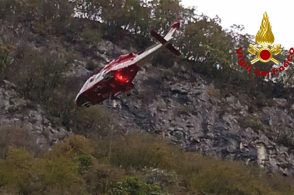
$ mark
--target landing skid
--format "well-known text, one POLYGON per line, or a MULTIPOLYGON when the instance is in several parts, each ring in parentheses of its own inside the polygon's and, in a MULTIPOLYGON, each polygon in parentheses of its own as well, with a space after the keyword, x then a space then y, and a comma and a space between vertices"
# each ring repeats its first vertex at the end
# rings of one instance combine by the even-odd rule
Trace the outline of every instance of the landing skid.
POLYGON ((87 108, 91 106, 92 104, 92 103, 88 101, 82 104, 83 107, 87 107, 87 108))

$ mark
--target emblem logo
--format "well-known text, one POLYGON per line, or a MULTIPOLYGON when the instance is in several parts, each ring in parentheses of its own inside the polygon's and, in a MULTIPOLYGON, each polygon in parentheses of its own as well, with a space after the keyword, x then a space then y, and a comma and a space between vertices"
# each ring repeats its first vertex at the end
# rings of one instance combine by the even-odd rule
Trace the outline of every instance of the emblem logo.
POLYGON ((275 64, 279 64, 280 62, 274 58, 274 55, 278 55, 282 52, 281 45, 279 44, 275 45, 273 44, 275 39, 273 34, 272 31, 269 19, 267 13, 265 12, 263 16, 263 17, 260 28, 256 35, 256 39, 255 39, 258 44, 254 45, 250 44, 248 50, 249 53, 256 56, 257 57, 250 61, 252 65, 258 61, 264 62, 265 63, 271 61, 275 63, 275 64))
POLYGON ((248 52, 255 57, 250 62, 245 61, 245 56, 242 52, 243 48, 241 47, 236 50, 236 53, 238 57, 238 64, 245 69, 246 69, 249 74, 253 69, 256 76, 266 76, 270 74, 274 75, 285 70, 285 69, 290 63, 294 54, 294 49, 292 48, 290 49, 286 60, 281 65, 280 61, 275 58, 278 55, 282 53, 282 49, 280 44, 274 44, 275 39, 270 23, 269 18, 266 12, 265 12, 261 23, 260 28, 256 35, 255 40, 256 44, 249 44, 248 52), (255 69, 254 70, 253 65, 259 61, 263 63, 273 62, 279 68, 272 68, 270 71, 255 69))

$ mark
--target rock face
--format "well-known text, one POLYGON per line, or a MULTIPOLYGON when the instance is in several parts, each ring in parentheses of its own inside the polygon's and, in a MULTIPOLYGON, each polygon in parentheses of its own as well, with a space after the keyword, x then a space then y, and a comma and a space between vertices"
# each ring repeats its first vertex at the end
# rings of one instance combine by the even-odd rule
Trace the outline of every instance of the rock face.
POLYGON ((42 151, 47 150, 55 143, 62 139, 70 133, 61 127, 57 127, 52 124, 46 117, 44 112, 39 105, 36 105, 32 102, 21 97, 21 95, 16 92, 16 88, 13 84, 5 80, 0 82, 0 128, 9 128, 12 132, 14 128, 15 129, 22 128, 26 130, 32 140, 34 140, 37 147, 42 151))
POLYGON ((146 64, 138 74, 135 81, 135 87, 130 97, 122 96, 112 104, 106 103, 105 104, 120 114, 119 123, 124 127, 126 132, 130 129, 140 129, 148 132, 157 133, 169 138, 174 142, 181 145, 189 151, 197 151, 207 155, 215 155, 224 159, 241 160, 247 163, 258 164, 270 171, 277 171, 286 175, 290 175, 294 176, 294 150, 281 143, 281 135, 287 135, 289 139, 294 139, 294 117, 291 105, 289 107, 286 99, 277 99, 273 98, 274 105, 270 107, 265 106, 255 111, 250 110, 250 104, 240 100, 235 95, 230 94, 225 97, 220 95, 220 89, 217 89, 213 83, 209 83, 206 79, 195 73, 192 80, 185 68, 184 70, 169 74, 171 70, 158 67, 154 67, 150 64, 146 64))

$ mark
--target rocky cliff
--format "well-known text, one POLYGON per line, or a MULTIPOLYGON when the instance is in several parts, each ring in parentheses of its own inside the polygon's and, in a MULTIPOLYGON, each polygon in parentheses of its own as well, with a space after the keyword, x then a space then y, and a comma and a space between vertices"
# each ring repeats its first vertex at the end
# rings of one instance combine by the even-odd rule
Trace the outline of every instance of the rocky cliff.
MULTIPOLYGON (((233 90, 229 93, 223 93, 224 89, 216 87, 215 81, 208 79, 204 76, 178 63, 171 63, 156 66, 149 63, 142 67, 135 81, 135 88, 131 93, 131 97, 121 96, 112 102, 105 101, 104 105, 110 109, 117 116, 116 120, 125 131, 140 130, 158 134, 167 137, 187 150, 200 152, 206 155, 214 155, 226 159, 239 160, 259 165, 271 171, 278 171, 286 175, 294 175, 294 152, 293 148, 294 132, 294 104, 290 99, 280 98, 271 98, 272 105, 263 105, 255 108, 252 102, 258 97, 250 97, 246 94, 233 90)), ((68 134, 63 128, 54 126, 46 117, 41 107, 33 104, 28 100, 23 99, 15 90, 15 86, 11 83, 2 80, 0 87, 0 122, 1 126, 21 126, 27 128, 29 132, 35 139, 36 144, 42 149, 48 149, 53 144, 68 134)), ((88 62, 96 63, 102 67, 108 60, 128 52, 108 41, 102 41, 91 49, 96 51, 83 60, 76 60, 67 75, 76 80, 80 87, 90 73, 86 68, 88 62)))
MULTIPOLYGON (((110 103, 105 101, 105 105, 121 116, 117 119, 126 132, 129 129, 140 129, 148 132, 160 134, 171 139, 174 142, 181 145, 187 150, 200 152, 206 155, 214 155, 226 159, 239 160, 259 165, 266 168, 271 171, 278 171, 286 175, 294 175, 294 154, 293 145, 289 144, 294 138, 294 105, 290 99, 280 98, 272 98, 266 101, 273 102, 269 105, 263 105, 253 109, 254 105, 254 101, 258 97, 250 97, 246 94, 236 91, 231 90, 231 93, 222 93, 223 89, 216 87, 215 82, 209 80, 203 76, 186 68, 182 64, 173 63, 170 67, 154 66, 151 64, 146 64, 139 73, 135 81, 135 88, 132 92, 130 97, 122 96, 110 103)), ((112 52, 115 47, 117 52, 120 48, 109 43, 102 42, 98 45, 98 49, 102 44, 105 50, 98 55, 108 58, 114 57, 112 52)), ((121 54, 126 52, 121 50, 121 54)))
MULTIPOLYGON (((2 138, 6 136, 9 138, 9 136, 3 134, 2 132, 7 132, 6 134, 10 134, 17 133, 18 129, 24 129, 25 132, 26 133, 20 136, 27 135, 24 137, 19 137, 22 143, 18 139, 18 143, 23 144, 31 143, 33 145, 40 151, 45 151, 49 149, 54 144, 58 142, 70 133, 63 128, 56 126, 50 122, 46 116, 44 111, 41 106, 24 98, 16 91, 16 86, 12 83, 5 80, 0 81, 0 130, 2 134, 2 138), (4 130, 5 129, 9 129, 8 132, 4 130)), ((8 142, 10 140, 5 140, 8 142)))
MULTIPOLYGON (((153 90, 157 90, 156 94, 155 92, 143 90, 148 87, 147 80, 153 79, 147 76, 141 74, 137 83, 139 86, 131 98, 122 99, 119 101, 121 116, 131 123, 134 123, 141 129, 162 134, 191 151, 199 151, 205 154, 215 155, 227 159, 241 160, 247 162, 253 162, 273 170, 279 170, 287 175, 294 175, 294 157, 293 150, 274 141, 264 131, 291 131, 293 128, 293 115, 289 115, 289 110, 278 105, 271 107, 265 107, 261 110, 255 113, 249 113, 248 106, 243 104, 233 94, 225 98, 218 97, 218 91, 213 84, 209 84, 198 75, 194 75, 197 77, 197 82, 188 83, 183 80, 173 79, 161 81, 165 89, 159 90, 155 85, 153 90), (143 99, 150 93, 154 95, 148 100, 143 99), (263 124, 268 126, 265 130, 263 124)), ((287 102, 283 99, 276 102, 287 102)))

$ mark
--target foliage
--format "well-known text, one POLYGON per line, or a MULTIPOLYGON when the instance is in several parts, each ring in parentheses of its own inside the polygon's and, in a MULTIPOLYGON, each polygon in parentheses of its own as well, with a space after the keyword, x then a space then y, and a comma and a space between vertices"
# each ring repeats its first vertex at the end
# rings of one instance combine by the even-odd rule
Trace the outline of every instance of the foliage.
MULTIPOLYGON (((246 166, 237 162, 217 160, 209 157, 203 157, 199 155, 191 153, 185 153, 178 148, 167 144, 164 140, 147 135, 141 134, 135 134, 122 137, 116 137, 112 139, 112 144, 110 161, 113 165, 127 169, 135 168, 138 171, 145 167, 154 167, 170 171, 174 171, 183 179, 187 189, 194 192, 196 191, 200 191, 204 193, 221 194, 275 194, 282 189, 277 189, 277 186, 283 185, 283 181, 275 186, 271 186, 268 181, 263 180, 267 178, 266 174, 257 168, 246 166)), ((109 158, 105 151, 109 151, 109 148, 104 147, 109 140, 105 139, 101 143, 97 143, 96 156, 99 158, 109 158)), ((290 192, 292 189, 288 182, 284 192, 290 192)))
POLYGON ((8 154, 6 160, 1 162, 0 169, 0 178, 4 178, 1 180, 2 186, 2 190, 24 194, 29 194, 52 193, 61 193, 65 191, 71 192, 77 194, 76 192, 81 192, 77 185, 81 182, 78 176, 78 167, 76 163, 72 162, 68 159, 62 157, 52 160, 35 158, 30 154, 26 151, 21 149, 11 149, 8 154))
POLYGON ((10 64, 12 60, 10 56, 10 50, 11 50, 8 45, 4 44, 0 44, 0 79, 6 78, 5 77, 5 75, 10 64))
MULTIPOLYGON (((204 15, 197 15, 195 8, 185 8, 180 4, 180 0, 153 0, 149 1, 139 0, 127 0, 123 1, 117 0, 112 1, 104 0, 73 0, 69 2, 62 0, 45 1, 29 0, 18 1, 12 0, 2 0, 0 3, 0 17, 6 20, 12 21, 17 24, 22 23, 29 27, 36 33, 43 35, 53 34, 57 35, 61 35, 68 40, 72 41, 79 28, 75 23, 74 14, 81 20, 95 20, 103 23, 103 28, 99 29, 86 26, 78 36, 82 38, 85 42, 84 46, 99 41, 101 37, 120 42, 127 38, 127 34, 132 34, 136 42, 135 44, 141 48, 143 45, 150 44, 149 32, 151 28, 156 28, 160 34, 167 31, 173 21, 181 19, 184 24, 181 35, 175 43, 182 53, 184 57, 205 67, 205 73, 210 74, 215 72, 215 66, 219 65, 223 68, 217 72, 222 72, 222 78, 230 77, 236 71, 246 74, 243 69, 236 65, 237 60, 235 53, 235 49, 241 46, 245 46, 252 42, 253 37, 240 32, 245 28, 240 25, 234 25, 228 30, 221 28, 221 21, 219 17, 211 18, 204 15)), ((281 82, 286 83, 290 86, 292 82, 291 75, 293 71, 290 66, 288 76, 281 82)), ((254 79, 254 75, 249 78, 254 79)))
POLYGON ((51 94, 54 93, 56 88, 62 84, 62 73, 66 67, 66 62, 64 56, 59 55, 57 52, 51 51, 51 52, 35 50, 24 44, 18 47, 15 53, 14 60, 10 67, 8 71, 8 78, 14 82, 19 88, 22 93, 26 96, 33 100, 37 100, 41 103, 50 103, 51 94))
POLYGON ((43 0, 0 0, 0 18, 6 19, 11 21, 15 23, 21 23, 29 27, 34 31, 42 34, 55 33, 59 34, 64 32, 68 29, 71 18, 72 20, 73 8, 69 1, 59 0, 53 0, 49 1, 43 0))
POLYGON ((228 51, 233 48, 232 42, 230 36, 224 32, 219 22, 219 18, 215 18, 211 19, 206 16, 202 15, 196 22, 190 22, 185 26, 183 35, 181 36, 178 44, 185 57, 194 61, 199 62, 210 65, 211 69, 213 64, 218 64, 225 66, 230 63, 230 55, 228 55, 228 51))
POLYGON ((259 169, 243 165, 237 162, 224 161, 184 152, 176 147, 171 146, 161 139, 152 137, 144 134, 139 135, 117 136, 111 140, 113 146, 110 159, 108 155, 102 155, 108 148, 103 147, 111 138, 100 140, 90 140, 82 136, 71 136, 53 147, 52 150, 40 156, 34 156, 24 149, 10 148, 5 159, 0 161, 0 193, 38 194, 146 194, 167 194, 167 192, 179 194, 188 193, 192 194, 201 192, 207 194, 290 194, 294 190, 291 186, 291 181, 276 175, 269 177, 259 169), (168 173, 173 173, 170 181, 166 181, 167 177, 157 177, 156 181, 148 179, 156 167, 168 173), (164 182, 164 191, 159 185, 164 182), (118 146, 125 149, 118 151, 118 146), (140 160, 144 166, 139 165, 140 160), (147 162, 148 157, 152 162, 147 162), (147 155, 139 153, 145 152, 147 155))
POLYGON ((87 136, 88 137, 96 137, 96 139, 109 135, 110 131, 115 128, 115 124, 111 118, 109 113, 102 107, 98 106, 86 109, 82 108, 81 109, 77 108, 73 120, 75 120, 75 126, 72 127, 75 129, 77 133, 78 131, 82 134, 87 136))
POLYGON ((37 153, 41 151, 36 147, 35 142, 36 142, 36 138, 28 133, 27 129, 23 128, 15 127, 7 127, 4 126, 0 127, 0 159, 5 158, 10 147, 13 147, 24 148, 29 151, 37 153))
POLYGON ((161 191, 159 186, 151 184, 148 184, 139 180, 138 178, 132 177, 127 177, 122 181, 115 183, 111 190, 109 194, 114 195, 122 195, 126 194, 133 195, 157 195, 162 195, 163 193, 161 191))
MULTIPOLYGON (((127 168, 129 167, 139 169, 145 167, 151 167, 168 168, 172 167, 172 159, 176 153, 170 149, 168 146, 163 143, 159 141, 153 141, 152 136, 144 136, 144 139, 140 139, 139 135, 131 135, 123 138, 117 136, 113 138, 112 142, 115 142, 112 144, 111 153, 112 153, 110 161, 115 165, 120 166, 127 168)), ((97 155, 105 158, 108 157, 109 152, 108 147, 109 144, 105 143, 110 141, 107 139, 103 139, 106 141, 101 141, 98 145, 97 155)))
POLYGON ((87 43, 98 43, 101 39, 101 34, 97 33, 95 29, 90 28, 86 28, 82 31, 81 36, 86 42, 87 43))
MULTIPOLYGON (((197 16, 194 9, 190 9, 182 7, 179 0, 154 0, 146 2, 142 0, 138 1, 131 0, 121 1, 102 1, 93 0, 91 1, 75 1, 76 5, 80 7, 80 11, 84 13, 90 13, 89 18, 100 18, 107 27, 107 33, 112 37, 121 37, 121 32, 119 29, 129 32, 134 35, 141 35, 141 41, 137 39, 137 44, 140 45, 140 42, 145 42, 144 37, 148 37, 150 28, 155 28, 161 34, 166 33, 173 21, 181 19, 185 24, 182 31, 183 31, 176 42, 176 44, 185 57, 191 60, 205 64, 212 69, 214 64, 220 64, 225 68, 229 66, 232 59, 228 52, 234 49, 234 41, 239 41, 240 37, 238 40, 234 40, 232 36, 239 36, 232 33, 229 33, 223 30, 220 24, 220 20, 218 17, 211 19, 204 15, 197 16), (84 2, 88 5, 81 6, 84 2), (117 10, 114 12, 111 10, 117 10)), ((241 37, 246 40, 247 37, 241 37)))

